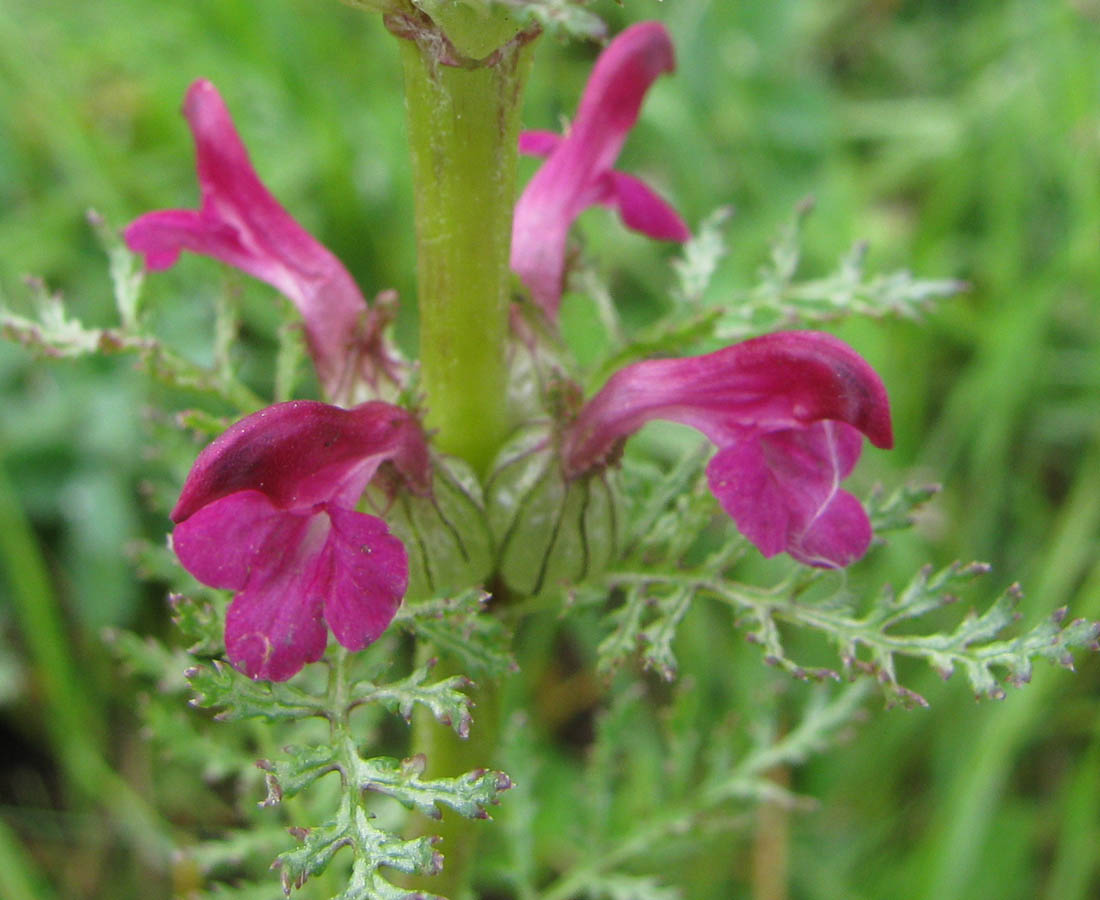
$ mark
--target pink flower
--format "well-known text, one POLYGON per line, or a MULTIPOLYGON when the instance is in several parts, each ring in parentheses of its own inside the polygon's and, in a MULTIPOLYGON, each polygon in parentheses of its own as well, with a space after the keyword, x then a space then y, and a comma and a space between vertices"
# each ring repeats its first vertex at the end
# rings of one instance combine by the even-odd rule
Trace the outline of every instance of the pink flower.
POLYGON ((658 75, 675 69, 674 53, 669 35, 661 23, 649 22, 631 26, 612 41, 600 56, 585 89, 574 123, 564 137, 540 130, 522 133, 519 146, 522 153, 549 157, 521 194, 514 213, 511 264, 550 318, 555 318, 562 291, 568 230, 578 215, 593 203, 617 207, 626 226, 660 240, 686 241, 691 234, 675 210, 638 178, 612 170, 627 135, 636 122, 644 95, 658 75))
POLYGON ((370 378, 372 361, 371 355, 378 355, 376 327, 364 298, 341 262, 298 224, 274 198, 257 176, 222 98, 210 81, 198 80, 189 87, 183 107, 195 140, 201 201, 199 210, 172 209, 149 213, 132 222, 124 232, 129 249, 144 255, 149 270, 162 270, 174 265, 183 249, 215 258, 272 285, 293 302, 303 319, 308 346, 322 384, 329 397, 340 399, 360 372, 370 378))
POLYGON ((225 639, 228 656, 233 665, 254 679, 285 680, 324 653, 329 628, 344 647, 357 651, 378 639, 400 607, 408 582, 408 562, 404 547, 379 518, 355 511, 355 505, 380 464, 390 460, 415 490, 425 490, 429 480, 428 450, 420 426, 406 410, 376 401, 347 410, 315 401, 294 401, 268 407, 236 423, 202 451, 191 470, 173 513, 173 547, 182 565, 203 584, 238 592, 228 608, 225 639))
POLYGON ((863 434, 882 449, 893 445, 886 389, 873 369, 847 345, 828 334, 816 332, 783 332, 760 337, 696 358, 645 360, 618 370, 581 411, 564 436, 563 455, 567 477, 575 477, 611 459, 625 438, 652 419, 665 419, 697 428, 719 448, 706 469, 710 488, 743 533, 767 558, 784 551, 804 564, 842 568, 864 555, 872 538, 870 522, 859 500, 839 487, 859 458, 863 434))

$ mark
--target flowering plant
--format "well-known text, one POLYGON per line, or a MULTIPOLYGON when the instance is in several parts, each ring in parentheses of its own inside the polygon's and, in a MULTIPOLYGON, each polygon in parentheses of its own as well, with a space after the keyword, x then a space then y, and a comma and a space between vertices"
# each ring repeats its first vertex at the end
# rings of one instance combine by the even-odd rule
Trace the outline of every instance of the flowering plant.
MULTIPOLYGON (((887 385, 855 348, 817 327, 836 317, 918 311, 958 285, 910 280, 878 292, 860 280, 862 307, 809 303, 795 290, 733 306, 706 297, 723 244, 721 210, 691 231, 673 204, 644 180, 615 166, 654 82, 676 70, 672 38, 660 22, 634 24, 606 43, 565 132, 520 130, 521 100, 536 41, 552 23, 589 36, 599 25, 579 5, 537 0, 453 3, 359 0, 354 4, 382 13, 402 52, 416 198, 420 348, 415 360, 393 339, 393 295, 368 300, 339 259, 297 222, 261 181, 217 87, 200 79, 187 90, 183 110, 195 141, 199 207, 145 212, 124 228, 118 330, 59 329, 6 313, 8 331, 57 353, 130 349, 177 387, 204 389, 211 407, 181 416, 183 437, 204 433, 172 505, 170 549, 147 548, 144 562, 173 585, 173 613, 188 642, 187 682, 166 691, 166 701, 185 691, 224 720, 256 719, 271 727, 264 751, 265 809, 302 796, 286 817, 297 844, 274 851, 286 894, 312 880, 326 897, 486 896, 494 877, 513 897, 669 897, 661 875, 641 863, 733 802, 782 794, 766 775, 830 744, 877 683, 890 703, 924 704, 898 677, 898 658, 922 658, 945 676, 961 666, 977 696, 1000 696, 998 672, 1022 684, 1036 656, 1070 666, 1074 648, 1095 646, 1100 626, 1055 618, 1007 638, 1017 591, 944 633, 915 634, 915 626, 985 569, 978 565, 919 570, 904 589, 858 592, 848 571, 931 494, 922 488, 861 496, 845 488, 867 441, 882 451, 894 443, 887 385), (529 847, 537 773, 530 750, 540 684, 567 710, 572 702, 552 639, 581 655, 589 692, 613 696, 589 760, 591 777, 617 782, 607 759, 630 748, 624 698, 653 677, 674 684, 680 674, 679 629, 705 603, 729 610, 766 662, 817 686, 799 725, 734 765, 730 747, 688 753, 654 823, 623 828, 612 848, 572 850, 564 861, 529 847), (266 283, 291 302, 296 327, 282 333, 288 358, 301 340, 313 374, 303 380, 291 363, 270 405, 228 371, 198 372, 142 332, 137 295, 144 274, 175 267, 183 251, 210 257, 266 283), (577 238, 576 221, 591 206, 607 206, 662 254, 678 247, 676 299, 659 319, 633 330, 621 322, 601 270, 577 238), (581 365, 562 320, 571 297, 588 299, 605 346, 595 364, 581 365), (511 852, 528 860, 506 875, 479 864, 479 824, 498 808, 511 852), (387 709, 412 722, 398 756, 374 755, 387 709), (837 650, 839 665, 810 665, 790 631, 821 634, 837 650), (519 153, 542 159, 525 188, 515 186, 519 153), (702 433, 705 446, 677 431, 652 440, 658 419, 702 433)), ((121 636, 119 654, 148 677, 179 668, 178 654, 121 636)), ((200 845, 194 858, 213 882, 232 838, 200 845)), ((669 716, 691 714, 682 683, 669 716)), ((591 801, 589 834, 600 834, 598 800, 591 801)), ((269 836, 279 823, 270 820, 242 833, 269 836)), ((251 736, 239 737, 234 759, 249 756, 251 736)), ((796 273, 777 266, 776 282, 790 286, 796 273)))

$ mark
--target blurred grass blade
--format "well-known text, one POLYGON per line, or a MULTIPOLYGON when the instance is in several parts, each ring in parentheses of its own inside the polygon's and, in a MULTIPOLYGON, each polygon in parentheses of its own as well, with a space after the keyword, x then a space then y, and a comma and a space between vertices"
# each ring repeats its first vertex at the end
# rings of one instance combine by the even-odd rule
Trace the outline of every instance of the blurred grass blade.
MULTIPOLYGON (((969 895, 997 810, 998 800, 1021 746, 1033 735, 1037 719, 1048 711, 1052 696, 1065 682, 1061 672, 1041 672, 1032 684, 1001 707, 988 712, 971 738, 971 757, 957 762, 939 819, 930 826, 923 854, 929 863, 930 879, 922 895, 930 900, 963 900, 969 895)), ((1033 593, 1046 609, 1066 605, 1078 580, 1093 560, 1095 536, 1100 525, 1100 446, 1095 445, 1079 467, 1079 474, 1045 549, 1038 557, 1045 562, 1034 581, 1033 593)), ((1100 594, 1095 594, 1074 605, 1075 614, 1095 619, 1100 613, 1100 594)))
POLYGON ((44 559, 4 469, 0 464, 0 564, 10 585, 13 612, 29 653, 35 679, 41 687, 43 703, 42 714, 60 764, 70 785, 88 801, 105 807, 127 838, 153 862, 165 863, 172 848, 164 824, 140 796, 106 764, 101 748, 102 726, 75 668, 56 595, 52 591, 44 559))
POLYGON ((4 821, 0 818, 0 895, 7 900, 53 900, 56 896, 19 842, 15 834, 4 821))

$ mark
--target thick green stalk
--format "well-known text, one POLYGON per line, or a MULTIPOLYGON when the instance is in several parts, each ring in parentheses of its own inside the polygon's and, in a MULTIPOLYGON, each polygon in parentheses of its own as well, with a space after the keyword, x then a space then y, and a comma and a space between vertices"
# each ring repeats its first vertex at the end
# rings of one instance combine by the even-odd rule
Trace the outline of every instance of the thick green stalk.
MULTIPOLYGON (((474 721, 468 738, 459 738, 452 729, 442 726, 426 709, 418 708, 413 713, 412 749, 427 759, 427 776, 431 778, 448 778, 479 769, 494 768, 498 765, 497 742, 499 737, 500 685, 487 678, 469 693, 475 705, 474 721)), ((479 839, 486 826, 484 822, 469 820, 448 809, 440 820, 427 820, 417 816, 412 822, 411 836, 430 835, 440 839, 437 849, 445 856, 442 871, 432 877, 410 877, 401 882, 405 887, 445 897, 449 900, 467 900, 472 896, 471 881, 479 839)), ((455 662, 443 655, 434 671, 437 678, 463 673, 455 662)), ((417 651, 417 665, 425 664, 435 651, 432 646, 421 645, 417 651)))
POLYGON ((418 260, 421 372, 427 400, 427 422, 437 431, 436 444, 484 472, 509 429, 506 407, 506 348, 510 276, 509 254, 516 171, 520 101, 531 54, 520 37, 479 63, 465 67, 441 63, 438 54, 450 52, 439 33, 400 41, 406 84, 407 117, 415 189, 418 260))

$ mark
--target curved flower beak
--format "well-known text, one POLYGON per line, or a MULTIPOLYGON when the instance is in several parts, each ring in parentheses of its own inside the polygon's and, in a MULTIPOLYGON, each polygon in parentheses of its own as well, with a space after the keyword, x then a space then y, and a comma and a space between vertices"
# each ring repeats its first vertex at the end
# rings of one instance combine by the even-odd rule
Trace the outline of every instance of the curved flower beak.
POLYGON ((173 547, 182 565, 204 584, 237 592, 227 612, 226 647, 230 662, 253 678, 285 680, 324 653, 329 628, 347 649, 360 650, 378 638, 394 617, 408 586, 408 558, 402 542, 390 534, 383 519, 355 511, 359 499, 381 462, 391 461, 416 491, 430 484, 428 449, 418 423, 405 410, 376 401, 347 410, 317 402, 297 401, 263 409, 232 426, 198 456, 173 512, 173 547))
POLYGON ((271 285, 291 300, 302 316, 308 346, 321 382, 330 397, 341 396, 376 328, 365 300, 342 263, 292 218, 259 180, 221 96, 211 82, 199 79, 188 88, 183 109, 195 141, 201 204, 198 210, 176 209, 148 213, 127 226, 124 237, 131 250, 144 255, 149 270, 161 270, 173 266, 183 250, 213 257, 271 285))
POLYGON ((893 442, 887 394, 878 374, 846 344, 821 332, 786 332, 759 337, 701 357, 641 361, 617 372, 585 406, 563 436, 563 458, 567 477, 576 477, 611 459, 621 442, 648 421, 662 419, 693 426, 704 434, 720 449, 707 468, 710 488, 745 536, 767 557, 785 551, 806 564, 831 567, 845 566, 864 555, 871 541, 870 523, 858 500, 839 487, 859 459, 862 432, 878 447, 889 448, 893 442))
POLYGON ((673 208, 640 180, 611 169, 637 117, 646 92, 659 75, 675 68, 674 52, 668 33, 660 23, 648 22, 629 27, 611 42, 599 58, 583 94, 575 121, 564 137, 541 131, 525 132, 520 139, 520 152, 549 157, 521 194, 514 213, 511 265, 549 317, 555 319, 563 284, 567 234, 572 223, 583 210, 595 203, 615 207, 628 227, 659 239, 685 241, 691 234, 673 208))

